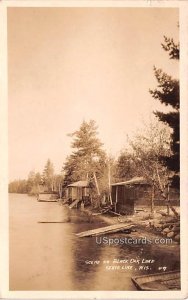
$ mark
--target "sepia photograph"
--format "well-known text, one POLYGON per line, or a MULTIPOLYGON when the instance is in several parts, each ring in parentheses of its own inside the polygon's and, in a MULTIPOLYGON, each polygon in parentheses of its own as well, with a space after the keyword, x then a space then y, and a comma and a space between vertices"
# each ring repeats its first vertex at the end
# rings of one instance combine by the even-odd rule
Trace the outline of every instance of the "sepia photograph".
POLYGON ((133 291, 139 293, 143 291, 170 292, 181 291, 181 248, 180 175, 180 45, 180 10, 178 6, 76 6, 13 6, 7 7, 8 136, 8 162, 9 284, 9 292, 20 291, 133 291))

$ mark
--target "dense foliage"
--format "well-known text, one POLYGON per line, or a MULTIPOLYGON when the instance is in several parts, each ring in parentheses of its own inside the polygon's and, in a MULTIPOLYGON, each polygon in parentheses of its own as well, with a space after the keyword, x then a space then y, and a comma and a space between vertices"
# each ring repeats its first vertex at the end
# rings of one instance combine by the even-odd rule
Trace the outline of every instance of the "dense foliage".
POLYGON ((15 180, 9 183, 9 192, 12 193, 27 193, 31 195, 39 194, 40 190, 40 186, 44 186, 47 191, 51 191, 55 189, 55 188, 58 182, 59 185, 61 175, 55 176, 54 174, 53 165, 49 159, 48 160, 44 168, 43 174, 42 175, 38 172, 31 171, 29 174, 27 179, 21 180, 15 180))
POLYGON ((9 192, 12 193, 29 193, 29 189, 28 182, 27 180, 15 180, 9 183, 9 192))
POLYGON ((69 183, 81 180, 91 180, 95 173, 97 178, 100 178, 103 174, 105 166, 105 162, 106 156, 104 151, 102 148, 102 144, 99 139, 97 135, 98 133, 96 124, 94 120, 90 120, 89 122, 83 121, 79 129, 68 135, 73 138, 72 145, 72 151, 71 155, 67 157, 66 161, 63 167, 63 171, 65 172, 65 185, 69 184, 69 183))
MULTIPOLYGON (((180 178, 179 180, 180 162, 180 135, 179 126, 180 118, 179 107, 180 103, 179 88, 179 80, 173 78, 164 72, 160 69, 154 68, 154 73, 158 84, 156 90, 150 90, 151 95, 158 100, 163 104, 172 109, 167 113, 156 111, 155 113, 159 120, 163 122, 169 126, 172 130, 171 138, 171 152, 172 152, 170 156, 161 156, 161 160, 168 169, 173 172, 171 179, 171 185, 174 187, 179 188, 179 184, 180 178)), ((179 60, 179 44, 176 44, 173 39, 168 38, 164 36, 164 44, 162 44, 163 49, 168 52, 170 59, 179 60)))

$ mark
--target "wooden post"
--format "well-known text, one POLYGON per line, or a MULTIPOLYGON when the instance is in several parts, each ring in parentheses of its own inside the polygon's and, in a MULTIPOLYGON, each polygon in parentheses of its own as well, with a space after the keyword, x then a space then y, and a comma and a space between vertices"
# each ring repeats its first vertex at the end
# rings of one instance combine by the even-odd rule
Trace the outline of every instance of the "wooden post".
POLYGON ((109 192, 110 202, 112 206, 112 202, 111 189, 111 178, 110 165, 110 161, 108 164, 108 178, 109 188, 109 192))

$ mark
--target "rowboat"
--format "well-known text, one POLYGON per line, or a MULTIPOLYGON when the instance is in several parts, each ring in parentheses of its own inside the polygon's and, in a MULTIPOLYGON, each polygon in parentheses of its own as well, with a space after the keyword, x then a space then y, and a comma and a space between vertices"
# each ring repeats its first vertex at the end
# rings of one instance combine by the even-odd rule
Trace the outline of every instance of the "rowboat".
POLYGON ((58 196, 58 194, 54 193, 47 193, 43 192, 45 193, 39 193, 37 197, 37 201, 42 202, 57 202, 58 196))
POLYGON ((180 290, 181 286, 180 281, 180 271, 168 271, 170 272, 158 273, 140 276, 133 277, 131 278, 138 290, 149 291, 155 291, 174 290, 180 290))

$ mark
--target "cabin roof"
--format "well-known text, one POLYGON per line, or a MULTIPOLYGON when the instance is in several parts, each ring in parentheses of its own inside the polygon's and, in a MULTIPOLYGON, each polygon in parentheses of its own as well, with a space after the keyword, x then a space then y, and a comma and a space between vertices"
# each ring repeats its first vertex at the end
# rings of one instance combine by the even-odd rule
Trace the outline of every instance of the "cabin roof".
POLYGON ((148 184, 146 180, 146 179, 143 178, 145 177, 135 177, 130 180, 122 182, 114 183, 110 185, 112 186, 127 185, 131 185, 144 184, 148 184))
POLYGON ((79 182, 75 182, 68 185, 68 187, 89 187, 89 185, 88 181, 77 181, 79 182))

